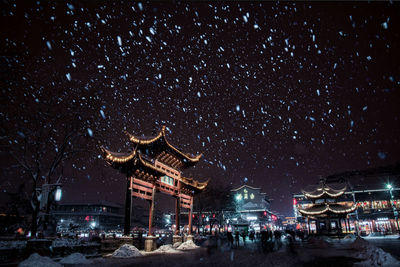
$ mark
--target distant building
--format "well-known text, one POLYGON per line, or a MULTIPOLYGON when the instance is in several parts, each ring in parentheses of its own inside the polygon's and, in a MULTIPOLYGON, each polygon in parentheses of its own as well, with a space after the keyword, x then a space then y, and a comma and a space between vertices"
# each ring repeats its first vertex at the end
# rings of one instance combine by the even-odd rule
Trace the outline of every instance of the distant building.
MULTIPOLYGON (((97 203, 64 203, 57 205, 56 209, 52 213, 55 218, 56 218, 59 231, 67 231, 71 228, 81 231, 85 231, 93 229, 98 229, 104 231, 118 231, 123 229, 124 210, 122 205, 105 201, 101 201, 97 203)), ((148 217, 147 209, 138 205, 133 206, 132 221, 133 222, 132 229, 142 229, 147 227, 148 217)), ((162 227, 163 216, 161 212, 156 210, 154 216, 154 222, 155 226, 162 227)))
POLYGON ((237 219, 238 223, 244 224, 248 224, 250 229, 252 229, 258 232, 264 229, 271 229, 275 228, 278 220, 278 215, 270 211, 270 206, 271 202, 266 193, 261 192, 261 188, 257 188, 246 185, 241 186, 241 187, 231 190, 235 200, 236 204, 236 210, 240 215, 237 219))
POLYGON ((283 221, 282 219, 282 224, 285 229, 295 229, 297 224, 297 222, 296 217, 284 217, 283 221))
POLYGON ((67 203, 59 204, 53 212, 54 217, 56 218, 59 231, 66 231, 70 229, 83 230, 95 229, 106 230, 119 230, 123 223, 123 210, 121 206, 115 203, 103 202, 97 203, 67 203))
MULTIPOLYGON (((367 235, 371 233, 391 234, 399 232, 400 190, 399 184, 400 172, 400 167, 398 163, 397 165, 373 169, 359 171, 355 171, 332 175, 326 178, 326 184, 343 183, 347 184, 347 189, 337 200, 338 203, 349 206, 355 203, 356 209, 347 215, 345 220, 341 220, 341 225, 345 232, 353 233, 358 232, 362 235, 367 235)), ((304 230, 316 231, 317 226, 313 220, 311 220, 309 226, 306 220, 298 210, 306 210, 312 208, 313 204, 311 200, 305 198, 305 194, 295 194, 293 201, 294 212, 298 222, 304 230)))
MULTIPOLYGON (((211 211, 203 210, 201 212, 194 210, 192 215, 194 232, 210 232, 210 228, 214 231, 220 231, 251 230, 258 232, 264 229, 275 229, 278 227, 282 227, 282 217, 277 213, 270 210, 271 201, 264 192, 261 192, 261 188, 257 188, 246 185, 243 185, 238 188, 231 190, 232 198, 234 202, 234 208, 218 211, 211 211)), ((185 215, 181 222, 181 229, 187 229, 187 220, 185 215)), ((171 213, 170 215, 172 219, 175 218, 175 214, 171 213)), ((188 213, 182 212, 181 214, 186 214, 188 213)))
POLYGON ((347 188, 344 183, 330 184, 326 184, 326 180, 321 180, 318 185, 312 185, 303 190, 304 200, 312 202, 306 205, 300 205, 296 206, 297 211, 303 216, 307 218, 308 229, 311 233, 310 224, 310 220, 315 223, 317 234, 334 235, 343 235, 343 228, 348 232, 348 214, 355 211, 357 207, 353 201, 348 199, 345 201, 340 197, 344 195, 347 188))

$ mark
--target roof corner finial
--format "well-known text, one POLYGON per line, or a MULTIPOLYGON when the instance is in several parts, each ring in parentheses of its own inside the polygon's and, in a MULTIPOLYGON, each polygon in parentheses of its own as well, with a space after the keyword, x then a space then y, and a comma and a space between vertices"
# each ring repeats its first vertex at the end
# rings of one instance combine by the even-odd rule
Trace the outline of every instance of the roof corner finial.
POLYGON ((319 180, 321 185, 322 184, 324 188, 326 183, 326 178, 322 178, 324 177, 321 175, 319 175, 319 180))

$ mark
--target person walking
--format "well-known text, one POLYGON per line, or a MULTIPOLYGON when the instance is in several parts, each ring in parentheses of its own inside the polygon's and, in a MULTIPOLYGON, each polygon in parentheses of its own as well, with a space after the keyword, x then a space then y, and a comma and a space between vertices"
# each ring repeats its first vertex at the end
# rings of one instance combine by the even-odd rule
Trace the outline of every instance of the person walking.
POLYGON ((241 238, 242 236, 244 247, 245 245, 245 240, 247 235, 245 231, 242 231, 241 234, 241 238))
POLYGON ((232 232, 227 232, 227 239, 229 243, 231 248, 233 247, 233 237, 232 232))
POLYGON ((235 238, 236 246, 238 249, 239 245, 239 233, 237 230, 235 233, 235 238))
POLYGON ((253 231, 251 231, 249 235, 249 237, 250 241, 254 242, 255 235, 253 231))
POLYGON ((277 249, 278 250, 280 250, 281 246, 282 248, 281 235, 282 235, 280 231, 279 230, 275 230, 274 232, 274 236, 277 249))

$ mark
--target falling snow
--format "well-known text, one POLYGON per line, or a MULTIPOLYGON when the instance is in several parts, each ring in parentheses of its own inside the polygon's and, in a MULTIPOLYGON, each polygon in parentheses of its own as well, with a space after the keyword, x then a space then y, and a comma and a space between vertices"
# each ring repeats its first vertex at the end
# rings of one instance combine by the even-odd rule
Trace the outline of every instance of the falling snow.
MULTIPOLYGON (((171 142, 187 153, 204 153, 203 160, 196 167, 201 177, 215 179, 222 177, 232 184, 252 183, 266 191, 270 188, 276 188, 271 197, 290 202, 292 190, 298 191, 311 179, 342 170, 389 164, 399 158, 399 87, 398 48, 399 38, 394 25, 400 25, 398 17, 399 3, 390 1, 380 6, 380 15, 375 12, 380 3, 356 2, 338 8, 332 3, 321 4, 297 2, 185 3, 96 2, 92 5, 83 2, 78 5, 63 4, 63 13, 58 3, 36 3, 37 9, 21 3, 22 17, 12 2, 4 5, 3 13, 15 27, 15 31, 6 30, 1 33, 5 84, 2 94, 6 100, 0 112, 1 119, 10 127, 13 137, 7 140, 8 144, 20 144, 29 136, 26 127, 32 119, 23 113, 43 112, 52 104, 54 114, 69 115, 85 125, 80 133, 86 137, 85 142, 98 142, 106 147, 126 151, 131 148, 123 131, 149 137, 166 124, 171 142), (41 9, 56 10, 45 15, 41 9), (287 171, 291 173, 290 179, 283 175, 287 171)), ((74 174, 106 186, 117 192, 115 180, 108 181, 99 171, 103 163, 96 152, 94 158, 84 165, 75 163, 74 174)), ((47 125, 61 138, 64 126, 47 125)), ((80 177, 73 177, 76 184, 80 177)))

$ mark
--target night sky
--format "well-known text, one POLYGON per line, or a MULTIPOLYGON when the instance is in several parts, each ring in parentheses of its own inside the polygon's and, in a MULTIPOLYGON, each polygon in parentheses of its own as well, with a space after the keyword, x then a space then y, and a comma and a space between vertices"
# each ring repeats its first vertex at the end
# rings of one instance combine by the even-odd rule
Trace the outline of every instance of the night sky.
MULTIPOLYGON (((308 184, 317 182, 320 177, 340 172, 388 165, 400 160, 400 74, 400 2, 327 2, 197 3, 165 3, 85 1, 81 2, 45 1, 1 1, 1 122, 7 133, 1 139, 17 149, 26 133, 23 129, 24 114, 34 114, 38 109, 50 106, 51 114, 66 114, 74 110, 82 114, 75 119, 85 121, 87 142, 95 141, 111 150, 124 152, 131 148, 124 130, 137 135, 152 135, 166 124, 170 142, 190 154, 204 153, 204 157, 196 167, 183 174, 202 180, 217 179, 236 187, 244 183, 261 188, 273 199, 272 209, 287 215, 292 215, 292 195, 308 184)), ((63 180, 65 201, 84 201, 105 200, 124 203, 124 176, 105 164, 98 149, 93 155, 65 164, 63 180)), ((14 169, 1 170, 1 193, 15 191, 16 184, 23 179, 14 169)), ((2 145, 2 160, 4 164, 7 152, 2 145)), ((54 124, 55 136, 62 131, 54 124)))

